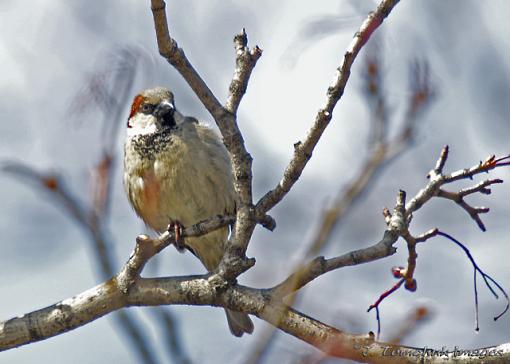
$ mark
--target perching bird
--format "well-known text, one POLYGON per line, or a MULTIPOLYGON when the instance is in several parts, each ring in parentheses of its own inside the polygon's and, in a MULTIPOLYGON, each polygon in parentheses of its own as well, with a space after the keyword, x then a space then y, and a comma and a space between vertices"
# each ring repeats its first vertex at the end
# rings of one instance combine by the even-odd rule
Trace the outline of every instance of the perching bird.
MULTIPOLYGON (((173 94, 168 88, 158 87, 143 91, 134 98, 127 125, 127 136, 125 144, 124 169, 124 184, 129 201, 136 212, 149 227, 160 233, 165 231, 170 224, 175 223, 189 226, 205 219, 218 215, 235 213, 235 199, 230 160, 227 150, 213 130, 191 117, 184 117, 175 107, 173 94)), ((186 237, 184 243, 201 261, 209 272, 214 270, 222 258, 229 231, 228 226, 199 237, 186 237)), ((229 327, 233 335, 240 336, 253 331, 253 323, 247 314, 226 310, 229 327)))

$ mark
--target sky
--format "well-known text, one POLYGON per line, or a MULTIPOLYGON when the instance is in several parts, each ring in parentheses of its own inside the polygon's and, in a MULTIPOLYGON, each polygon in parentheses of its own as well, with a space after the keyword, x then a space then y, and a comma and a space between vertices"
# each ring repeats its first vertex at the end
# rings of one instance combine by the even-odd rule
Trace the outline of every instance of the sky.
MULTIPOLYGON (((29 4, 6 0, 0 2, 0 113, 0 162, 21 161, 41 171, 56 171, 63 176, 69 189, 85 204, 90 200, 90 171, 100 159, 103 148, 112 148, 120 157, 130 100, 140 89, 160 85, 173 89, 179 111, 213 124, 211 117, 179 75, 158 55, 149 2, 117 0, 107 2, 35 0, 29 4), (134 84, 117 119, 104 121, 103 113, 91 103, 78 110, 75 102, 93 76, 102 70, 108 76, 126 48, 137 61, 134 84), (105 123, 122 126, 117 138, 105 144, 105 123)), ((510 55, 507 18, 510 5, 507 1, 442 0, 401 1, 371 41, 377 44, 383 64, 386 98, 392 112, 392 130, 397 130, 408 93, 408 66, 415 60, 427 60, 437 98, 420 120, 412 146, 386 168, 337 228, 324 254, 328 258, 375 243, 386 228, 381 213, 383 207, 393 207, 397 190, 404 189, 411 195, 423 187, 443 145, 450 145, 449 171, 470 166, 492 154, 509 154, 510 83, 507 61, 510 55)), ((167 10, 171 33, 219 99, 225 100, 234 65, 233 36, 245 27, 251 44, 264 49, 239 110, 239 124, 254 160, 254 190, 257 198, 277 184, 293 152, 293 144, 304 137, 325 97, 325 92, 353 35, 376 1, 260 1, 168 1, 167 10)), ((41 308, 86 290, 103 281, 87 235, 69 218, 48 194, 5 173, 0 173, 0 230, 3 236, 0 258, 0 318, 5 319, 41 308)), ((322 212, 359 170, 370 132, 370 113, 363 91, 363 58, 367 54, 363 50, 353 67, 350 81, 329 125, 303 175, 286 199, 271 212, 279 225, 273 233, 257 228, 247 254, 257 258, 257 265, 240 278, 240 283, 257 287, 273 286, 287 275, 315 234, 322 212)), ((503 300, 495 300, 480 281, 480 333, 475 333, 472 267, 461 249, 440 237, 418 246, 417 292, 399 291, 382 303, 382 339, 389 339, 413 307, 424 304, 434 313, 432 318, 406 338, 404 344, 422 347, 472 348, 509 342, 510 314, 495 322, 491 318, 505 307, 503 300)), ((361 333, 376 330, 375 314, 365 309, 394 283, 389 268, 407 262, 405 243, 399 242, 395 256, 369 264, 339 270, 322 276, 307 287, 298 308, 313 317, 346 330, 361 333)), ((490 196, 475 196, 469 201, 492 208, 483 218, 488 230, 483 234, 461 209, 446 201, 433 201, 414 216, 411 231, 417 235, 436 226, 466 243, 481 268, 510 290, 510 268, 507 262, 510 183, 495 186, 490 196)), ((107 316, 66 334, 0 354, 0 363, 139 362, 112 320, 107 316)), ((222 309, 178 306, 167 308, 176 316, 184 349, 195 363, 243 362, 268 325, 254 317, 255 334, 238 340, 229 334, 222 309)), ((147 230, 129 206, 122 187, 121 164, 116 163, 107 236, 115 242, 112 256, 118 270, 128 257, 137 235, 147 230)), ((180 275, 201 273, 205 270, 193 256, 167 249, 150 264, 145 275, 180 275)), ((294 362, 300 357, 315 352, 310 346, 282 333, 273 342, 266 361, 294 362)), ((128 312, 141 322, 161 362, 169 360, 150 308, 130 308, 128 312)), ((509 180, 510 171, 501 169, 490 176, 509 180)))

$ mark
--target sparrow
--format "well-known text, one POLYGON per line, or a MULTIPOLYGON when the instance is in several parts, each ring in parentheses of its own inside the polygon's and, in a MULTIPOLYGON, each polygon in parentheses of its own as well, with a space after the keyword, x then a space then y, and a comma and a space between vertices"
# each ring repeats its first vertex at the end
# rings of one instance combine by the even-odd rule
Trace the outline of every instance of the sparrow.
MULTIPOLYGON (((129 202, 139 217, 151 228, 159 233, 166 231, 169 225, 189 226, 216 215, 234 214, 236 207, 230 159, 228 152, 219 137, 211 128, 192 117, 185 117, 176 109, 173 94, 168 88, 157 87, 142 91, 133 99, 127 124, 127 133, 124 149, 124 185, 129 202)), ((183 238, 185 247, 198 257, 208 271, 213 271, 222 259, 229 232, 228 226, 200 236, 183 238)), ((253 332, 253 324, 248 315, 226 309, 227 320, 231 333, 237 337, 253 332)))

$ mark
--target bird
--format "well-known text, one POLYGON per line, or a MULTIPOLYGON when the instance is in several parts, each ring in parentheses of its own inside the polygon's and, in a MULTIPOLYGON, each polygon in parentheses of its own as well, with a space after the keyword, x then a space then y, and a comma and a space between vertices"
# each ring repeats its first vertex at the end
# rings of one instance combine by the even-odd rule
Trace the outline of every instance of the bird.
MULTIPOLYGON (((167 87, 156 87, 142 91, 134 97, 127 123, 127 132, 124 148, 124 170, 123 177, 125 190, 129 201, 135 212, 150 228, 159 233, 166 231, 171 226, 189 226, 216 215, 235 214, 236 198, 233 182, 230 157, 224 144, 212 128, 192 117, 184 116, 176 109, 173 93, 167 87)), ((215 270, 222 258, 229 233, 228 226, 198 237, 184 237, 184 246, 196 255, 209 272, 215 270)), ((247 314, 226 309, 227 320, 231 333, 239 338, 245 333, 251 334, 253 330, 253 323, 247 314)))

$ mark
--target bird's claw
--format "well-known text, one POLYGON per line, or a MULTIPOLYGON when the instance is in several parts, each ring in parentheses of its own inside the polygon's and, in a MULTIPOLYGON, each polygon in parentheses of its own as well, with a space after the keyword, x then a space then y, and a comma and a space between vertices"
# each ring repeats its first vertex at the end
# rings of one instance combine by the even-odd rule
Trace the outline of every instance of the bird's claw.
POLYGON ((176 221, 171 221, 167 229, 169 232, 174 234, 175 240, 174 245, 179 252, 183 252, 186 250, 186 246, 184 242, 184 238, 182 236, 183 231, 184 227, 183 226, 179 221, 175 220, 176 221))

